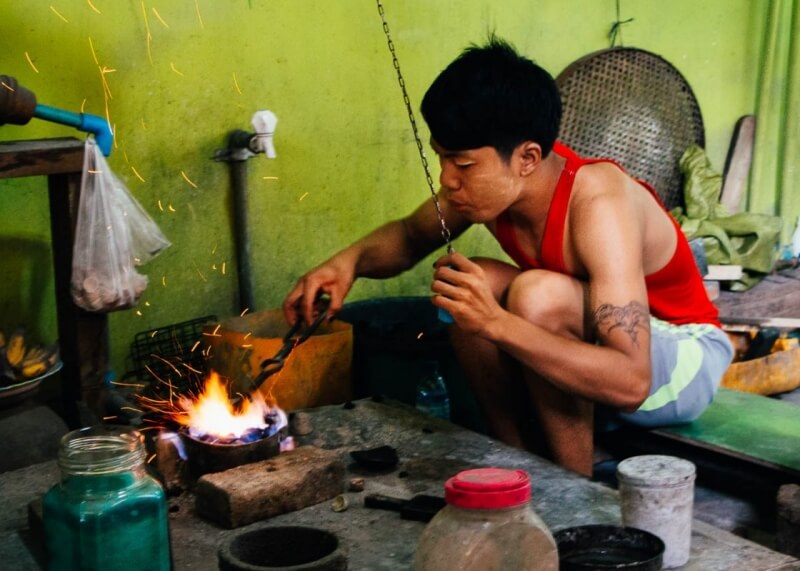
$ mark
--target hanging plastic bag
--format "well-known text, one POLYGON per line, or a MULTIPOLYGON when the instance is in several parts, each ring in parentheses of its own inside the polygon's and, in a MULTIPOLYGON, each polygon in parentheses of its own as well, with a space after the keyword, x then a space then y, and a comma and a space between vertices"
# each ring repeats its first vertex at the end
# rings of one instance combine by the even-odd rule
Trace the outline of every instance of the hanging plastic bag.
POLYGON ((135 267, 151 259, 164 249, 171 245, 154 222, 111 170, 93 139, 89 138, 86 142, 75 235, 71 284, 71 294, 76 305, 89 311, 104 312, 133 307, 146 289, 148 278, 136 272, 135 267))

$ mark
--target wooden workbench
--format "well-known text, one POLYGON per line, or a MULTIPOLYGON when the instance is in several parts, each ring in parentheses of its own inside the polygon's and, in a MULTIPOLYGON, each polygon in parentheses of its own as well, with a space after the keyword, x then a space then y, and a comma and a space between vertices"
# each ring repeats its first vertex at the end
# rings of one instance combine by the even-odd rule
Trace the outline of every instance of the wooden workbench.
MULTIPOLYGON (((420 413, 410 407, 398 403, 361 400, 352 408, 329 406, 308 410, 314 432, 298 439, 299 443, 337 451, 348 465, 348 478, 357 475, 365 478, 365 492, 348 492, 349 510, 334 513, 329 501, 252 525, 239 530, 265 525, 308 525, 334 531, 349 546, 349 571, 394 571, 411 569, 415 548, 425 524, 401 519, 397 513, 363 508, 364 493, 378 493, 407 498, 419 493, 442 494, 444 481, 458 471, 469 468, 491 466, 526 470, 531 475, 533 487, 533 507, 553 532, 564 527, 595 523, 620 524, 620 510, 616 491, 567 471, 531 454, 508 447, 487 437, 420 413), (348 452, 389 444, 397 449, 400 459, 398 469, 380 473, 365 472, 352 465, 348 452)), ((27 505, 55 482, 57 470, 52 462, 0 475, 0 494, 8 506, 0 516, 0 559, 8 571, 37 568, 31 549, 24 542, 31 537, 25 530, 27 505)), ((695 571, 772 571, 797 569, 799 561, 695 520, 693 526, 691 560, 683 569, 695 571)), ((231 533, 201 519, 194 514, 192 494, 185 493, 170 500, 170 529, 172 552, 176 570, 217 570, 216 554, 218 543, 231 533)))

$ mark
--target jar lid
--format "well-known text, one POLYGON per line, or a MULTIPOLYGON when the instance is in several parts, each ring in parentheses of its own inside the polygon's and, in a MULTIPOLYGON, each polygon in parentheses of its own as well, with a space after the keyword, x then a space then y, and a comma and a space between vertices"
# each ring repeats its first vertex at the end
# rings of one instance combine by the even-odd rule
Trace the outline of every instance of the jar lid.
POLYGON ((631 485, 651 487, 676 486, 695 481, 695 465, 688 460, 666 455, 640 455, 623 460, 617 467, 617 476, 620 483, 626 483, 631 485))
POLYGON ((529 501, 531 497, 531 486, 528 474, 522 470, 511 470, 495 468, 479 468, 460 472, 445 483, 445 498, 448 504, 458 507, 474 509, 493 509, 511 507, 523 504, 529 501))

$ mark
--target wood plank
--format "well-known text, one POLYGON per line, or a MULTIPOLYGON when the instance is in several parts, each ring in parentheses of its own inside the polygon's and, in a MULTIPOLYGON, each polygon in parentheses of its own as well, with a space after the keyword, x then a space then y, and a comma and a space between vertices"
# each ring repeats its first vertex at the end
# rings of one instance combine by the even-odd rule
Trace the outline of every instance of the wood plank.
POLYGON ((745 292, 722 291, 714 303, 719 310, 721 318, 734 320, 745 318, 783 317, 788 318, 800 318, 800 268, 795 268, 766 276, 761 282, 745 292))
POLYGON ((726 163, 723 185, 720 202, 726 207, 729 213, 733 214, 741 211, 741 205, 752 160, 756 123, 756 118, 752 115, 745 115, 736 123, 726 163))
POLYGON ((772 327, 783 330, 789 330, 800 329, 800 318, 792 317, 751 317, 747 318, 743 317, 725 316, 720 319, 724 329, 730 331, 734 331, 738 330, 745 331, 755 330, 765 327, 772 327), (743 326, 740 329, 735 326, 743 326))
POLYGON ((800 408, 795 404, 766 397, 722 388, 719 390, 714 401, 699 419, 687 424, 653 430, 654 433, 739 458, 792 475, 800 480, 800 408))
POLYGON ((56 174, 79 173, 83 170, 84 141, 69 137, 37 140, 15 141, 0 142, 0 179, 27 176, 36 176, 56 174))

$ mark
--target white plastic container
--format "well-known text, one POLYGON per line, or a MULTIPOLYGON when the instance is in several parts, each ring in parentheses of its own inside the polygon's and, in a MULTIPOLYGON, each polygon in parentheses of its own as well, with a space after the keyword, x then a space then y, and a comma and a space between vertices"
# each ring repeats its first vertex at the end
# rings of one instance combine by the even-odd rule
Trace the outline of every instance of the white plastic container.
POLYGON ((516 571, 558 571, 557 547, 551 533, 530 506, 531 490, 529 477, 524 471, 484 468, 464 471, 449 479, 445 485, 445 497, 447 504, 425 528, 417 548, 414 565, 414 571, 485 571, 489 570, 516 571))
POLYGON ((644 455, 626 459, 619 464, 617 470, 623 525, 642 529, 658 536, 665 544, 663 562, 664 568, 678 567, 687 563, 690 554, 694 495, 694 484, 696 472, 694 464, 684 459, 661 455, 644 455))

